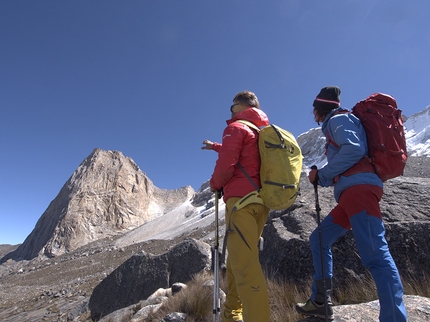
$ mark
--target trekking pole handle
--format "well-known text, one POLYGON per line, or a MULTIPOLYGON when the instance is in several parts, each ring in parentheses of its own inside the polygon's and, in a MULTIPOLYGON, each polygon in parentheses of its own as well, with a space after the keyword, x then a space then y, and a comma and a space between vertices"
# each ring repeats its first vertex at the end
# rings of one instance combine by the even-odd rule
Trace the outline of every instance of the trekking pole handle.
MULTIPOLYGON (((318 174, 317 174, 313 183, 315 195, 315 205, 318 216, 319 216, 319 212, 321 209, 319 204, 318 187, 318 174)), ((316 165, 312 165, 311 168, 313 170, 318 170, 317 166, 316 165)))
MULTIPOLYGON (((318 184, 318 174, 316 174, 313 184, 316 191, 318 184)), ((312 165, 311 168, 311 170, 318 170, 317 166, 316 165, 312 165)))

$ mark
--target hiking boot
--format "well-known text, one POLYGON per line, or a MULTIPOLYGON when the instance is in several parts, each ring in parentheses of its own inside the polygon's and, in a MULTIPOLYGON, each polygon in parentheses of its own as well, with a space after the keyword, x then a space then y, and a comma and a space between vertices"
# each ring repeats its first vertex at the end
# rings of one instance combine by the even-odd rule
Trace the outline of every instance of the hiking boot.
MULTIPOLYGON (((300 303, 296 304, 296 311, 302 315, 319 317, 320 318, 325 318, 325 305, 323 304, 319 305, 316 303, 311 299, 310 299, 305 303, 300 303)), ((328 318, 329 320, 333 320, 333 314, 332 303, 328 301, 328 318)))

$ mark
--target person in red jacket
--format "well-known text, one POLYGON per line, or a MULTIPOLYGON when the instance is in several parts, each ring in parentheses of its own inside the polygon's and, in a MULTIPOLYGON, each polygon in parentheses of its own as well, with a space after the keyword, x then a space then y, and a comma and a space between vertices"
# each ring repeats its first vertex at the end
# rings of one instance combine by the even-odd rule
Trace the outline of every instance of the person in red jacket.
POLYGON ((228 230, 227 247, 228 252, 226 273, 228 290, 221 316, 223 322, 245 321, 250 322, 270 322, 270 313, 265 278, 259 260, 258 242, 268 217, 269 209, 260 203, 253 203, 232 212, 234 204, 247 194, 256 189, 237 164, 242 166, 257 186, 261 187, 259 174, 260 166, 260 159, 258 145, 258 133, 246 125, 236 121, 243 120, 251 122, 258 127, 267 126, 269 122, 267 115, 262 111, 257 97, 254 93, 247 91, 241 91, 234 97, 233 104, 230 108, 232 115, 223 133, 222 144, 205 140, 202 149, 207 150, 215 150, 219 155, 210 181, 211 191, 218 191, 223 190, 223 199, 226 205, 226 234, 228 230))

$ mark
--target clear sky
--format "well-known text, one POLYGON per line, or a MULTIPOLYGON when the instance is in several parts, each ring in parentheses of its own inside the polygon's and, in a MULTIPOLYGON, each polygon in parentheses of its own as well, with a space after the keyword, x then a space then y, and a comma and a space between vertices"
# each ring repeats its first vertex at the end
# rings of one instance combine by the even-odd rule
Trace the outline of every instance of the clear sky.
POLYGON ((211 176, 216 158, 216 152, 199 150, 204 139, 219 141, 235 94, 243 89, 254 91, 271 122, 290 130, 296 136, 316 126, 311 115, 311 103, 322 86, 337 85, 342 89, 342 105, 347 108, 374 92, 381 91, 394 95, 405 115, 409 116, 430 105, 430 2, 426 0, 403 1, 331 0, 287 0, 283 1, 239 0, 226 1, 204 0, 141 0, 113 1, 109 0, 37 1, 0 1, 0 140, 2 153, 0 167, 0 244, 16 244, 24 241, 40 217, 81 162, 96 148, 119 151, 133 159, 157 187, 169 189, 190 185, 196 190, 211 176))

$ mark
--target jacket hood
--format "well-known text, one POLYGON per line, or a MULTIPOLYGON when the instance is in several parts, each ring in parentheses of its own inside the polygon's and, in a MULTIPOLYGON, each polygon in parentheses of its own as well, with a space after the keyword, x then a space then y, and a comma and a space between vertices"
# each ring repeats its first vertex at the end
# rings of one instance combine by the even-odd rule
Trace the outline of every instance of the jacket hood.
POLYGON ((244 120, 249 121, 256 125, 256 126, 261 127, 269 125, 269 121, 268 117, 261 109, 253 108, 249 108, 245 110, 237 113, 233 116, 233 118, 227 121, 227 124, 230 124, 238 120, 244 120))

